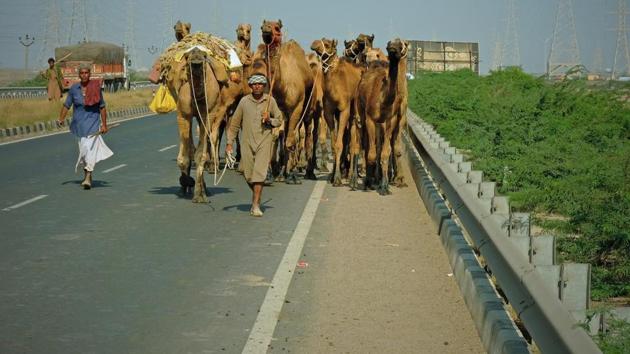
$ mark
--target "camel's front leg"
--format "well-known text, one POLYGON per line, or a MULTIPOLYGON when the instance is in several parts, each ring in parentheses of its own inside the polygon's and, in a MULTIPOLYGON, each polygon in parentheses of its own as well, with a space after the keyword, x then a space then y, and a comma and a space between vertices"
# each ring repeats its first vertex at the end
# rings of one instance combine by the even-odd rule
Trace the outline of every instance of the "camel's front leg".
POLYGON ((406 128, 407 122, 406 112, 406 108, 402 108, 400 114, 400 119, 398 123, 395 128, 393 137, 396 139, 393 141, 394 147, 394 175, 392 184, 393 184, 400 188, 407 187, 407 185, 404 180, 404 175, 402 169, 402 164, 403 158, 402 158, 404 151, 404 146, 402 142, 402 138, 403 132, 406 128))
POLYGON ((326 122, 323 117, 318 119, 319 121, 318 136, 318 140, 320 148, 320 164, 318 168, 321 172, 330 172, 327 165, 328 159, 328 149, 327 142, 328 130, 328 126, 326 122))
POLYGON ((377 153, 376 138, 376 124, 370 117, 366 117, 365 121, 365 125, 368 139, 367 144, 366 155, 366 172, 364 180, 364 189, 366 190, 373 187, 376 171, 376 157, 377 153))
POLYGON ((340 112, 339 117, 338 124, 336 128, 337 129, 334 146, 335 158, 335 165, 333 186, 342 186, 341 169, 341 159, 344 148, 344 136, 350 114, 350 107, 340 112))
POLYGON ((379 186, 378 191, 380 195, 386 195, 391 194, 389 187, 389 162, 391 157, 392 147, 392 139, 394 127, 396 123, 394 119, 391 119, 394 121, 389 121, 385 123, 385 125, 382 149, 380 154, 381 174, 381 182, 379 186))
POLYGON ((316 152, 317 146, 318 129, 319 121, 314 119, 312 119, 305 123, 305 153, 307 161, 307 165, 305 174, 305 178, 313 180, 316 180, 317 178, 314 172, 317 162, 316 152))
POLYGON ((181 187, 180 192, 185 195, 195 184, 195 180, 190 176, 191 166, 191 157, 194 153, 194 148, 192 136, 192 131, 191 116, 185 116, 178 111, 177 118, 179 137, 179 151, 177 159, 177 163, 181 173, 179 181, 181 187))
POLYGON ((297 169, 297 163, 299 159, 299 150, 297 147, 296 134, 295 136, 296 129, 300 129, 297 125, 302 113, 302 106, 298 105, 290 115, 288 123, 288 128, 286 132, 285 145, 286 178, 285 183, 290 184, 298 184, 302 183, 298 179, 296 171, 297 169))

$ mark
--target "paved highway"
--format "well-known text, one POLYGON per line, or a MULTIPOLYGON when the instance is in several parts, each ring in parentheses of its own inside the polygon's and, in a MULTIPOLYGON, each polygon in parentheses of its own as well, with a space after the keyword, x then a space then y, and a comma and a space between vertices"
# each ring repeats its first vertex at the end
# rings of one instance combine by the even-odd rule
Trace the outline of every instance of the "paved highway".
POLYGON ((278 184, 263 189, 264 218, 249 217, 250 193, 241 175, 229 170, 218 188, 212 186, 212 176, 206 175, 211 204, 193 204, 188 197, 178 197, 177 132, 174 114, 125 121, 104 137, 116 155, 97 165, 92 191, 80 189, 81 174, 74 174, 77 151, 76 140, 68 133, 0 145, 0 234, 0 353, 136 353, 347 352, 480 353, 483 347, 453 277, 434 227, 413 187, 393 190, 393 195, 384 198, 373 192, 355 192, 326 185, 326 181, 304 181, 301 186, 278 184))

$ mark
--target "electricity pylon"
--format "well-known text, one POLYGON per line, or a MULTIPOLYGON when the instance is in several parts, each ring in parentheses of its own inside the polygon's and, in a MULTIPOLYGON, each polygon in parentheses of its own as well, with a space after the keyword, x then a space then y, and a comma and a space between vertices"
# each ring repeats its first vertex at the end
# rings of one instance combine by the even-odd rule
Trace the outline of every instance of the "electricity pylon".
POLYGON ((612 78, 616 80, 619 76, 630 74, 630 51, 628 43, 628 37, 627 35, 628 29, 626 21, 626 16, 628 13, 625 0, 618 0, 617 12, 618 22, 616 30, 617 32, 617 38, 614 61, 612 72, 612 78), (625 66, 620 62, 625 58, 625 66), (619 60, 619 56, 623 56, 623 59, 619 60))
POLYGON ((508 0, 508 15, 504 39, 501 45, 501 66, 520 66, 520 55, 517 16, 516 0, 508 0))
POLYGON ((547 65, 547 76, 562 75, 566 73, 569 69, 581 64, 580 59, 572 0, 558 0, 558 3, 550 52, 547 65))

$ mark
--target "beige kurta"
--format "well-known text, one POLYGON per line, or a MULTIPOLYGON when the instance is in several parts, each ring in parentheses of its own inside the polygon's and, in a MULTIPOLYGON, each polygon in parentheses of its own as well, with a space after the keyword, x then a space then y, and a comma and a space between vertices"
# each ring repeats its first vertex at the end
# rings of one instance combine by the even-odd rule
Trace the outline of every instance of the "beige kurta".
POLYGON ((61 85, 61 79, 58 75, 60 74, 59 70, 55 68, 51 69, 50 68, 46 70, 45 76, 48 80, 47 88, 48 98, 50 100, 59 100, 62 94, 61 85))
POLYGON ((275 99, 266 94, 258 101, 250 94, 241 99, 231 119, 227 135, 227 143, 232 145, 242 126, 241 147, 241 157, 240 166, 243 170, 244 176, 249 183, 260 182, 264 182, 267 174, 268 166, 271 160, 273 143, 272 132, 272 127, 279 127, 282 123, 282 114, 277 105, 275 99), (268 98, 271 100, 269 107, 271 124, 262 124, 262 112, 266 110, 268 98))

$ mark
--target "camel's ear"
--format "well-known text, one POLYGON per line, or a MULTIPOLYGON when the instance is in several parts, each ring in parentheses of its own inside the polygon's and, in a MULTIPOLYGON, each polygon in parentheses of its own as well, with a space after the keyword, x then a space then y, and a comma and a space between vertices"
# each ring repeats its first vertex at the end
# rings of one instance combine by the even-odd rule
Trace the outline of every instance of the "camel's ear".
POLYGON ((337 45, 337 41, 338 40, 334 39, 332 41, 332 48, 336 50, 337 45))
POLYGON ((209 61, 211 67, 218 82, 222 84, 226 84, 228 81, 228 75, 227 70, 224 65, 215 59, 211 57, 210 57, 208 61, 209 61))
POLYGON ((251 25, 249 24, 245 24, 245 27, 247 31, 251 31, 251 25))
POLYGON ((185 23, 183 24, 186 29, 186 30, 189 34, 191 29, 191 24, 189 23, 185 23))
POLYGON ((373 43, 375 37, 373 33, 370 38, 372 43, 373 43))
POLYGON ((283 24, 282 26, 282 22, 279 18, 278 22, 279 28, 282 28, 283 24))
POLYGON ((348 47, 348 46, 350 42, 346 40, 344 40, 344 46, 347 47, 348 47))
POLYGON ((181 26, 181 21, 178 20, 176 24, 174 25, 173 29, 176 30, 177 30, 178 26, 181 26))

